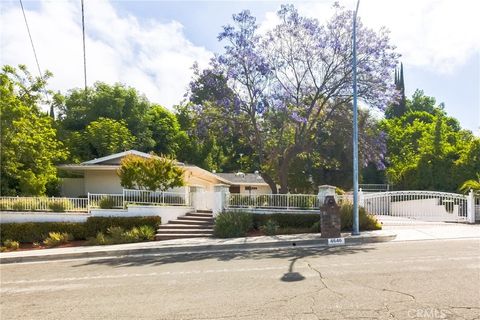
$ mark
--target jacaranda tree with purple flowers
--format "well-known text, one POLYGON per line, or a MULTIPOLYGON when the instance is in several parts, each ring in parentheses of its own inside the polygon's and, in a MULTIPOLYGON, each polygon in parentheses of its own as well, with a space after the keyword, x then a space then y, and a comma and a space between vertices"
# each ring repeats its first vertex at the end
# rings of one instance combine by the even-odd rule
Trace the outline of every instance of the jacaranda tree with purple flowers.
MULTIPOLYGON (((238 129, 255 151, 255 157, 263 176, 275 193, 277 182, 280 186, 280 193, 288 192, 288 176, 290 165, 296 156, 311 149, 320 130, 336 113, 340 106, 348 105, 352 98, 352 12, 336 5, 336 12, 328 22, 322 25, 318 20, 301 16, 292 5, 285 5, 277 12, 280 22, 274 29, 263 34, 259 33, 255 19, 247 10, 233 16, 233 24, 224 27, 218 38, 225 43, 225 52, 216 56, 211 63, 210 72, 225 79, 230 93, 224 97, 216 97, 216 101, 204 109, 215 108, 218 117, 238 129)), ((357 27, 358 94, 360 99, 371 107, 383 109, 396 94, 392 78, 398 57, 389 41, 388 33, 384 28, 376 32, 358 22, 357 27)))

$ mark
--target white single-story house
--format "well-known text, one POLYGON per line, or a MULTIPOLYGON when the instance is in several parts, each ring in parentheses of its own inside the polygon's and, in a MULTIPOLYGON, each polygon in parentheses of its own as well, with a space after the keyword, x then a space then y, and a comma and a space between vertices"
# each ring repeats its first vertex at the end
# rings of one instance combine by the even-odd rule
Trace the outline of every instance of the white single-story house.
MULTIPOLYGON (((84 162, 79 164, 71 164, 59 165, 58 169, 62 171, 68 172, 70 177, 62 179, 61 190, 62 195, 68 197, 73 197, 84 196, 89 193, 104 194, 121 194, 123 190, 117 171, 123 158, 130 154, 146 158, 154 157, 154 155, 134 150, 130 150, 124 152, 118 153, 84 162)), ((263 179, 257 174, 248 174, 238 173, 224 174, 214 173, 203 169, 197 166, 177 162, 177 165, 185 169, 185 173, 184 177, 186 187, 178 188, 172 191, 182 192, 187 188, 191 189, 195 188, 206 191, 213 191, 215 185, 227 185, 231 187, 231 192, 251 194, 256 193, 270 193, 270 189, 263 179)))
POLYGON ((227 181, 230 186, 229 189, 230 193, 251 194, 271 194, 271 188, 264 180, 258 172, 252 173, 245 173, 239 172, 237 173, 216 173, 216 175, 222 178, 227 181))

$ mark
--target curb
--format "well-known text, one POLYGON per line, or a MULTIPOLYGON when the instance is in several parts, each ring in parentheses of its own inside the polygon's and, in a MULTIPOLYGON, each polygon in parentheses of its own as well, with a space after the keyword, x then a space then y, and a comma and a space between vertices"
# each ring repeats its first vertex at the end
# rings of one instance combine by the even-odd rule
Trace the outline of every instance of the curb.
POLYGON ((298 248, 307 247, 311 248, 338 247, 353 245, 359 245, 367 243, 386 242, 396 239, 396 234, 371 236, 345 237, 345 245, 328 246, 328 240, 323 238, 303 240, 282 240, 274 242, 229 244, 217 244, 167 247, 147 248, 138 248, 118 249, 86 252, 64 253, 12 257, 0 257, 0 264, 8 264, 28 262, 38 262, 64 260, 87 258, 103 258, 133 256, 159 254, 171 254, 194 253, 195 251, 210 252, 216 252, 251 249, 251 250, 260 249, 275 249, 296 247, 298 248))

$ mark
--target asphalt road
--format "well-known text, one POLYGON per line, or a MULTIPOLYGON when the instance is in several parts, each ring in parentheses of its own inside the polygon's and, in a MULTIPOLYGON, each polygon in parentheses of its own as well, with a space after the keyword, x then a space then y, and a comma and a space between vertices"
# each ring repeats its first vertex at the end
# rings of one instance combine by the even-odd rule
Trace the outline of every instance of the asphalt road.
POLYGON ((386 243, 328 249, 299 249, 219 253, 203 253, 178 255, 15 264, 1 265, 1 319, 245 319, 480 319, 480 240, 464 239, 386 243))

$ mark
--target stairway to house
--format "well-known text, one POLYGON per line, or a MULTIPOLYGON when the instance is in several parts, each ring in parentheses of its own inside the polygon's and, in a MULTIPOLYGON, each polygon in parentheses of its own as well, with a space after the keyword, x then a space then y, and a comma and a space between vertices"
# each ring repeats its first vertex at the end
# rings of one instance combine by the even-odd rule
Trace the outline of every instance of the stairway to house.
POLYGON ((214 220, 212 211, 202 210, 197 210, 196 212, 188 213, 186 215, 178 217, 176 220, 171 220, 166 224, 160 226, 157 231, 155 238, 157 240, 165 240, 189 238, 204 237, 209 237, 213 235, 213 228, 214 220))

